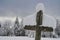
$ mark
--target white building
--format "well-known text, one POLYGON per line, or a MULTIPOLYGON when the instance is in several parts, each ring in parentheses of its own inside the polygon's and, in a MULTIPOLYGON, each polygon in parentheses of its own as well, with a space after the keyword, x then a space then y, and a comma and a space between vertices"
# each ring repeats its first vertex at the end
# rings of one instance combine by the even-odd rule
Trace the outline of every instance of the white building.
MULTIPOLYGON (((56 26, 56 20, 52 17, 44 14, 43 17, 43 24, 41 25, 51 27, 55 28, 56 26)), ((36 14, 35 14, 28 16, 23 19, 23 23, 24 27, 26 25, 36 25, 36 14)), ((29 33, 28 32, 28 34, 29 34, 29 33)))
MULTIPOLYGON (((45 14, 44 9, 44 8, 43 4, 38 3, 40 4, 37 5, 36 12, 35 13, 29 16, 24 17, 23 22, 23 26, 28 25, 36 25, 36 15, 39 10, 43 10, 43 24, 42 25, 44 26, 53 27, 55 30, 56 26, 56 19, 53 17, 45 14)), ((25 30, 29 32, 26 32, 26 35, 30 35, 31 36, 30 34, 31 34, 32 34, 32 30, 31 33, 30 32, 30 30, 28 31, 29 30, 25 30)), ((54 31, 53 34, 56 34, 54 32, 56 31, 54 31)))

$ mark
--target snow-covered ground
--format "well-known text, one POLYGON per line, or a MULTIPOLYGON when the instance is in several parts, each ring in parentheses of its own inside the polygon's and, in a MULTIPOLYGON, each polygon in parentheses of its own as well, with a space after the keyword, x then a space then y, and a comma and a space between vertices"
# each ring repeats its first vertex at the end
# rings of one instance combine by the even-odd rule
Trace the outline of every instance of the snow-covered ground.
MULTIPOLYGON (((36 40, 34 38, 24 37, 19 36, 21 37, 13 37, 9 36, 11 37, 5 36, 7 37, 1 36, 0 35, 0 40, 36 40)), ((41 40, 60 40, 60 38, 41 38, 41 40)))

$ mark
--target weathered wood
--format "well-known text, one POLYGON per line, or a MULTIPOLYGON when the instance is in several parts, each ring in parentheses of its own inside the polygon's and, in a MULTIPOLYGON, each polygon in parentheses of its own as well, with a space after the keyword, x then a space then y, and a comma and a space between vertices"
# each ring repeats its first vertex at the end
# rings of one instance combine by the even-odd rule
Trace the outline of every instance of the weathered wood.
POLYGON ((30 25, 26 25, 24 28, 24 29, 31 30, 35 30, 35 25, 31 26, 30 25))
POLYGON ((36 30, 35 40, 40 40, 41 38, 41 29, 40 31, 39 27, 37 27, 36 30))
MULTIPOLYGON (((39 26, 39 30, 43 31, 52 32, 53 30, 53 28, 52 27, 44 26, 39 26)), ((31 25, 27 25, 23 28, 29 30, 37 30, 35 29, 36 25, 33 25, 29 26, 31 25)))
POLYGON ((42 29, 40 30, 43 31, 47 32, 46 31, 48 32, 52 32, 53 30, 53 28, 51 27, 46 27, 48 26, 44 27, 46 26, 42 27, 44 26, 38 28, 42 29))
POLYGON ((41 9, 38 13, 37 11, 36 21, 37 25, 42 25, 42 20, 43 22, 42 18, 43 20, 43 13, 41 9))

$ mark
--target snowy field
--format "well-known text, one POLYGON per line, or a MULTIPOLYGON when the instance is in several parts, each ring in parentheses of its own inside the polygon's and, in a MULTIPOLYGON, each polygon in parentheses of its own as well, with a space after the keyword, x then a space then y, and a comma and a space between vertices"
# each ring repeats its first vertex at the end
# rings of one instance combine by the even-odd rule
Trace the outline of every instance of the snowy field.
MULTIPOLYGON (((5 36, 7 37, 1 36, 0 35, 0 40, 35 40, 34 38, 24 37, 19 36, 21 37, 9 37, 5 36)), ((60 40, 60 38, 41 38, 41 40, 60 40)))

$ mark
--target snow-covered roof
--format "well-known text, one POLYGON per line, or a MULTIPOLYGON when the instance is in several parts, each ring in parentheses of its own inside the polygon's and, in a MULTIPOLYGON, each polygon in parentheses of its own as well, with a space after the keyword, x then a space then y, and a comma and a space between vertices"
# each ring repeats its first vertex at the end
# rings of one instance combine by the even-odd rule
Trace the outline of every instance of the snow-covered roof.
POLYGON ((23 21, 23 25, 36 25, 36 15, 39 10, 43 10, 43 24, 41 25, 48 26, 55 28, 56 28, 56 19, 52 16, 46 15, 45 12, 44 5, 41 3, 40 3, 36 6, 36 10, 34 14, 24 17, 23 21))
MULTIPOLYGON (((43 17, 43 24, 41 25, 48 26, 55 28, 56 26, 56 19, 54 17, 44 14, 43 17)), ((36 25, 36 14, 35 14, 28 16, 23 19, 23 25, 36 25)))

